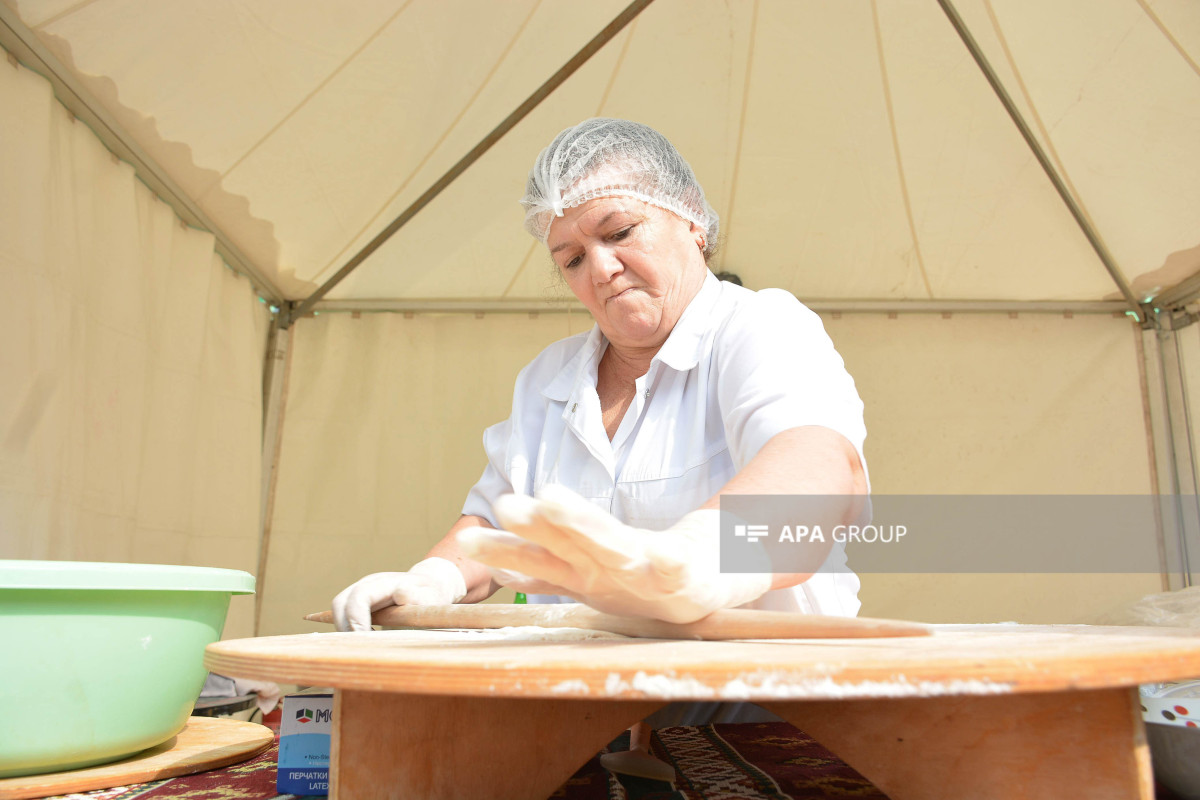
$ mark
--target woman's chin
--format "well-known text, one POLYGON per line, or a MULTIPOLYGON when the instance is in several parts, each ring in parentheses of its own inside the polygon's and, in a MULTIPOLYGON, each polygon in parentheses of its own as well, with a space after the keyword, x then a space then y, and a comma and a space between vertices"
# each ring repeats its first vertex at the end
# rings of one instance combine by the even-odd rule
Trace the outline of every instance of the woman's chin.
POLYGON ((665 337, 661 336, 661 327, 657 318, 650 320, 626 321, 610 327, 605 334, 611 343, 619 347, 646 347, 660 345, 665 337))

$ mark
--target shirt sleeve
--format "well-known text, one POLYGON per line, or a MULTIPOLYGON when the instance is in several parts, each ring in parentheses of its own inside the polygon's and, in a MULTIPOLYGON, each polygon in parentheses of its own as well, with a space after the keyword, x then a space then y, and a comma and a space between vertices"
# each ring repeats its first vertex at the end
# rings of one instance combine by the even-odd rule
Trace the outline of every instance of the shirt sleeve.
POLYGON ((856 449, 865 472, 866 464, 862 449, 866 434, 862 403, 852 379, 827 334, 819 317, 786 291, 771 289, 758 292, 741 304, 722 329, 715 343, 715 362, 719 401, 731 455, 737 470, 741 470, 773 436, 785 430, 803 426, 822 426, 843 435, 856 449))
POLYGON ((546 350, 542 355, 523 368, 518 375, 514 387, 512 408, 509 419, 485 429, 482 439, 488 462, 481 477, 468 494, 461 513, 482 517, 495 527, 499 527, 492 511, 492 505, 499 496, 507 493, 532 494, 531 463, 534 455, 529 450, 532 442, 536 447, 536 438, 530 435, 538 430, 545 413, 545 403, 540 391, 546 369, 542 365, 546 350))
POLYGON ((472 515, 484 518, 494 527, 500 527, 492 511, 492 504, 500 495, 514 492, 507 468, 507 454, 511 428, 511 419, 485 429, 483 443, 489 461, 481 477, 469 492, 462 510, 462 515, 472 515))

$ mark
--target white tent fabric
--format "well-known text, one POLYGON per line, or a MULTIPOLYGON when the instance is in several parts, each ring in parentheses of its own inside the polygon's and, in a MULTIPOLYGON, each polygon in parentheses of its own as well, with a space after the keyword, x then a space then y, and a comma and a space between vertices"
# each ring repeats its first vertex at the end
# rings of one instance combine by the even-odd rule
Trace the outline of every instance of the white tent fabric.
POLYGON ((261 630, 274 632, 311 630, 300 617, 322 607, 344 586, 369 572, 406 568, 421 558, 459 515, 467 491, 479 477, 486 462, 482 446, 483 429, 508 415, 515 372, 550 342, 591 328, 591 319, 585 312, 576 314, 475 315, 325 314, 296 326, 291 375, 266 568, 261 630))
MULTIPOLYGON (((257 570, 262 351, 270 316, 246 279, 233 274, 213 253, 212 234, 181 227, 176 216, 55 101, 44 78, 0 64, 0 286, 0 375, 0 557, 195 564, 257 570)), ((253 630, 253 606, 236 603, 226 632, 247 635, 253 630)))
MULTIPOLYGON (((491 309, 565 298, 543 249, 522 231, 519 199, 533 156, 559 129, 592 115, 628 116, 661 129, 691 162, 721 218, 724 242, 713 268, 736 271, 751 288, 784 287, 806 301, 886 301, 900 316, 825 313, 825 321, 868 402, 868 453, 875 490, 894 493, 1135 493, 1155 491, 1164 466, 1162 388, 1142 376, 1142 335, 1122 316, 905 315, 913 301, 1093 301, 1118 298, 1117 288, 935 2, 924 0, 658 0, 329 295, 320 315, 296 320, 271 514, 266 526, 260 634, 312 629, 297 620, 361 573, 405 566, 445 529, 483 464, 479 434, 506 414, 515 371, 546 342, 588 327, 584 314, 341 314, 331 308, 462 301, 491 309)), ((48 85, 24 67, 0 65, 0 264, 6 307, 0 365, 12 390, 0 392, 0 556, 204 563, 258 571, 265 304, 213 254, 213 235, 187 228, 51 98, 48 85)), ((340 5, 308 0, 0 0, 0 16, 17 19, 65 71, 245 257, 275 301, 304 299, 621 10, 621 0, 372 0, 340 5)), ((1043 148, 1141 298, 1157 295, 1200 270, 1200 7, 1189 0, 958 0, 958 8, 1043 148)), ((1160 588, 1160 575, 949 578, 878 577, 864 588, 865 613, 926 619, 1068 621, 1160 588)), ((1182 340, 1188 401, 1200 403, 1200 339, 1192 328, 1182 340)), ((244 603, 225 634, 251 631, 244 603)))
MULTIPOLYGON (((414 315, 386 314, 326 314, 298 323, 269 549, 261 632, 296 633, 313 629, 301 619, 351 582, 370 572, 404 568, 418 560, 457 518, 466 494, 486 463, 481 441, 483 428, 508 416, 515 373, 546 343, 589 327, 587 315, 414 315)), ((1153 491, 1142 395, 1137 376, 1137 329, 1125 318, 982 315, 844 315, 836 319, 826 315, 823 321, 853 375, 866 405, 867 453, 875 491, 891 494, 1144 494, 1153 491)), ((1076 622, 1093 613, 1163 589, 1159 574, 1126 575, 863 576, 863 614, 939 621, 1076 622)), ((1158 545, 1153 519, 1137 535, 1151 551, 1158 545)), ((1038 568, 1037 554, 1029 554, 1031 571, 1038 568)))
MULTIPOLYGON (((687 155, 723 220, 727 238, 717 266, 735 270, 752 285, 783 287, 804 298, 1098 299, 1115 293, 1113 285, 941 11, 929 0, 824 3, 789 0, 658 0, 334 292, 329 298, 542 298, 539 257, 518 224, 524 175, 536 152, 560 129, 590 115, 626 116, 658 127, 687 155)), ((621 0, 581 3, 552 0, 377 0, 350 5, 282 0, 207 2, 7 0, 50 51, 71 67, 133 135, 290 298, 302 297, 357 251, 622 8, 621 0)), ((1191 0, 960 0, 960 13, 1131 281, 1167 266, 1185 273, 1200 269, 1196 212, 1200 205, 1200 14, 1191 0)), ((1145 292, 1166 284, 1152 274, 1138 285, 1145 292)))

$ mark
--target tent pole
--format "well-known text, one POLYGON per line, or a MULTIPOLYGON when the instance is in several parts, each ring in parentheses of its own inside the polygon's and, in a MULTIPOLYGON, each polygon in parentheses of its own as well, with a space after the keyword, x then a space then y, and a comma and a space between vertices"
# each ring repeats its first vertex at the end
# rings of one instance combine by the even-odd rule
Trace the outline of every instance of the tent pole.
POLYGON ((322 298, 448 186, 526 116, 650 4, 654 0, 634 0, 615 18, 486 136, 385 228, 324 283, 285 316, 282 327, 287 327, 296 319, 304 315, 322 298))
POLYGON ((1161 499, 1154 506, 1154 531, 1158 550, 1161 588, 1164 592, 1180 587, 1173 577, 1167 554, 1168 546, 1164 518, 1160 475, 1172 476, 1172 470, 1165 464, 1163 450, 1157 438, 1158 423, 1163 411, 1161 405, 1162 395, 1161 391, 1152 391, 1151 386, 1161 389, 1161 376, 1156 359, 1152 358, 1151 353, 1158 345, 1151 339, 1158 331, 1137 325, 1132 325, 1136 353, 1150 484, 1148 493, 1161 499))
POLYGON ((1165 313, 1158 322, 1153 333, 1154 341, 1153 366, 1158 374, 1161 397, 1161 412, 1160 439, 1164 447, 1165 464, 1169 477, 1168 494, 1161 495, 1164 531, 1169 538, 1163 543, 1170 586, 1173 590, 1191 586, 1193 582, 1189 554, 1192 549, 1200 553, 1200 497, 1198 493, 1194 443, 1192 438, 1183 360, 1179 344, 1179 330, 1193 322, 1186 314, 1165 313))
POLYGON ((1116 262, 1099 235, 1067 187, 1010 96, 1000 81, 994 70, 950 0, 938 0, 947 17, 967 48, 1051 182, 1086 237, 1139 322, 1146 324, 1151 321, 1151 316, 1133 294, 1116 262))
POLYGON ((259 550, 256 577, 254 636, 260 635, 261 611, 265 591, 267 567, 278 463, 287 386, 290 376, 292 330, 280 326, 282 311, 272 320, 263 370, 263 424, 260 491, 259 550))
POLYGON ((1192 275, 1175 286, 1164 291, 1154 298, 1155 304, 1164 309, 1177 309, 1195 300, 1200 293, 1200 276, 1192 275))

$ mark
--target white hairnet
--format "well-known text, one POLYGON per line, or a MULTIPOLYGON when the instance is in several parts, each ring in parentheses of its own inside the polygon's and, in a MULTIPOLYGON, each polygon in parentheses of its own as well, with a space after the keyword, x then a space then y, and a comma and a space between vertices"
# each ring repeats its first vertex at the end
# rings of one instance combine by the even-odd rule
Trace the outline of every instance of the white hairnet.
POLYGON ((665 137, 650 127, 626 120, 593 117, 561 132, 539 155, 529 175, 525 195, 521 201, 526 210, 525 228, 534 236, 545 243, 553 217, 563 215, 563 211, 599 197, 614 196, 632 197, 665 209, 705 230, 706 253, 715 249, 719 221, 689 165, 665 137))

